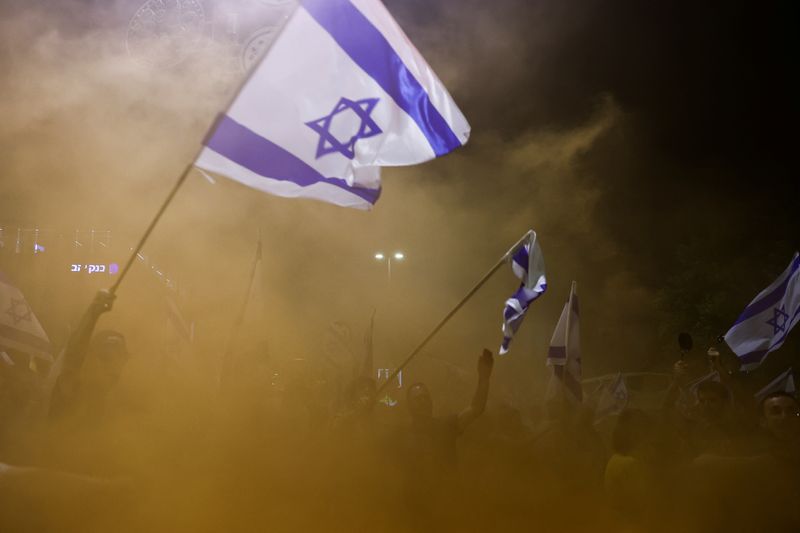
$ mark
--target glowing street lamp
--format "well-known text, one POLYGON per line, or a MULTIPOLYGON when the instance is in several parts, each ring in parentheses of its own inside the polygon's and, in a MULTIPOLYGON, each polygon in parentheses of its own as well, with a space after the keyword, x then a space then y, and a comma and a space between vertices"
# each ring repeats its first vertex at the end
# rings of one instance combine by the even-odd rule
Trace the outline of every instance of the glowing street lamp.
POLYGON ((386 254, 382 252, 378 252, 374 254, 374 259, 380 262, 386 261, 387 265, 387 270, 388 280, 391 281, 391 268, 392 260, 401 261, 405 259, 405 255, 402 251, 397 251, 390 255, 386 254))

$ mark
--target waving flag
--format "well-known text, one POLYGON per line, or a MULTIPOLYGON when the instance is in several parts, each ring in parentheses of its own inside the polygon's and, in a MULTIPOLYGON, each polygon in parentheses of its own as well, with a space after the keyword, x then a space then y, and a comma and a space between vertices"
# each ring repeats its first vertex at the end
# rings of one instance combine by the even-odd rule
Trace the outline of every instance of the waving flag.
POLYGON ((767 396, 775 392, 785 392, 791 394, 795 394, 796 391, 792 368, 789 368, 771 381, 754 395, 756 402, 759 403, 767 396))
POLYGON ((608 416, 617 415, 627 407, 629 399, 629 393, 624 378, 619 372, 612 381, 604 385, 595 412, 595 420, 600 420, 608 416))
POLYGON ((581 359, 578 297, 576 293, 576 282, 572 281, 569 298, 565 305, 553 334, 547 356, 546 365, 553 367, 555 377, 562 383, 573 399, 580 403, 583 398, 581 383, 582 372, 581 359))
POLYGON ((471 128, 439 79, 378 0, 303 0, 259 65, 255 68, 228 111, 220 117, 195 165, 221 174, 252 187, 278 196, 312 198, 342 206, 369 209, 380 196, 379 167, 417 164, 448 153, 466 143, 471 128))
POLYGON ((504 319, 502 329, 504 337, 498 353, 502 355, 508 353, 511 340, 519 328, 531 302, 545 292, 547 288, 543 256, 535 231, 530 231, 527 242, 516 251, 512 258, 512 269, 515 275, 522 280, 520 287, 506 302, 503 315, 504 319))
POLYGON ((740 359, 743 370, 750 370, 758 366, 769 353, 779 348, 784 342, 790 330, 800 319, 800 255, 796 252, 789 266, 778 279, 760 293, 756 297, 745 309, 724 337, 728 345, 740 359))
POLYGON ((24 297, 21 291, 0 273, 0 347, 18 350, 46 360, 52 362, 51 347, 49 339, 30 306, 24 297))

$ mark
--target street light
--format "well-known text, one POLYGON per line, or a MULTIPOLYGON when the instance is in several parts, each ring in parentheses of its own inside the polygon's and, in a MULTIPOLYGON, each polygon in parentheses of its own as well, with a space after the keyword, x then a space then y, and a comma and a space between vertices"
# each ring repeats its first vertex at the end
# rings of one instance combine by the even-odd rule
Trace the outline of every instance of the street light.
POLYGON ((387 256, 382 252, 378 252, 374 254, 374 258, 378 261, 386 261, 387 265, 387 270, 388 280, 391 281, 391 270, 392 258, 396 261, 401 261, 405 259, 405 255, 402 251, 397 251, 389 256, 387 256))

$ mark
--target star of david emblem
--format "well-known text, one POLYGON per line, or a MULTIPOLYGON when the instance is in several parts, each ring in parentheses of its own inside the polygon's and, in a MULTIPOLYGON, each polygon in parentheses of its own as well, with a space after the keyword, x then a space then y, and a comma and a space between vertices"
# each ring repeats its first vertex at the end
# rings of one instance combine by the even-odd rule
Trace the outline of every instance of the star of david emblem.
POLYGON ((319 119, 305 123, 321 136, 317 148, 316 155, 317 159, 327 154, 338 153, 351 160, 355 158, 355 145, 358 140, 372 137, 384 133, 370 116, 380 98, 367 98, 355 101, 342 97, 336 105, 330 114, 319 119), (352 113, 360 122, 354 134, 344 141, 337 138, 331 131, 335 120, 347 120, 349 114, 352 120, 352 113))
POLYGON ((776 335, 780 332, 785 332, 785 327, 789 317, 785 310, 785 305, 782 305, 780 309, 778 308, 774 308, 774 317, 766 322, 766 323, 774 328, 773 335, 776 335))
POLYGON ((11 298, 11 304, 6 313, 13 321, 15 325, 22 321, 31 321, 32 313, 31 309, 24 299, 19 299, 11 298))

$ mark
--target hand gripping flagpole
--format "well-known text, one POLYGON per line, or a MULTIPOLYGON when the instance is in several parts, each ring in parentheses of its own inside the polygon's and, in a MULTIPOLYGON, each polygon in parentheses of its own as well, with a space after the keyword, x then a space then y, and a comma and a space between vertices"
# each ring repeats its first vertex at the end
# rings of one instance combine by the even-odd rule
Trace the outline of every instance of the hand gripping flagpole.
POLYGON ((432 339, 446 324, 487 281, 500 268, 513 257, 514 254, 534 232, 530 229, 526 234, 515 243, 498 261, 472 288, 438 324, 433 329, 425 338, 393 372, 381 386, 377 390, 376 396, 378 396, 432 339))

